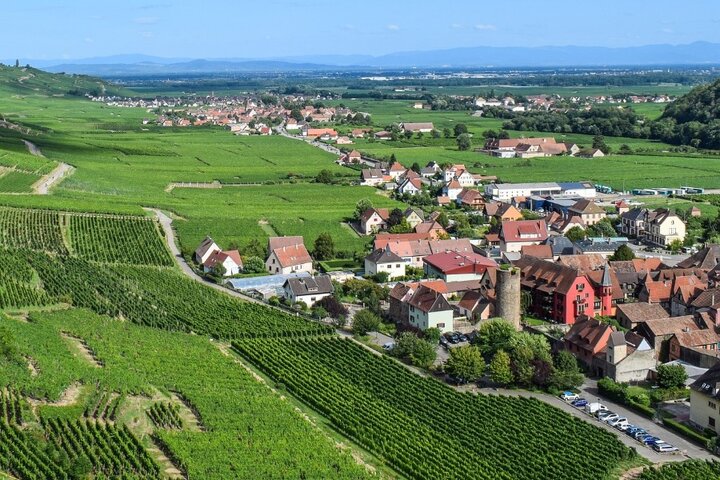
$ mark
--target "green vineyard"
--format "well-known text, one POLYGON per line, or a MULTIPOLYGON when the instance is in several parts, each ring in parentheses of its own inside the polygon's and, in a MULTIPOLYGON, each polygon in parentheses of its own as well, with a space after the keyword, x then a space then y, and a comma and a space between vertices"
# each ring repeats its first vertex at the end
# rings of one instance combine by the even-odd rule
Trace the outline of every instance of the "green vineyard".
POLYGON ((71 254, 94 262, 138 265, 173 266, 173 260, 161 236, 155 220, 145 217, 136 217, 69 213, 56 211, 23 209, 0 207, 0 246, 38 251, 63 255, 71 254))
POLYGON ((111 421, 115 421, 121 404, 124 399, 124 395, 116 394, 96 388, 93 394, 89 399, 84 413, 84 417, 98 420, 111 421))
POLYGON ((33 250, 62 254, 68 254, 63 238, 61 227, 61 214, 55 211, 19 209, 0 207, 0 245, 13 248, 25 248, 33 250))
MULTIPOLYGON (((38 296, 27 301, 53 304, 61 302, 90 309, 99 314, 125 318, 136 323, 163 329, 190 332, 228 339, 276 336, 298 336, 331 333, 332 328, 256 304, 237 300, 200 284, 173 270, 153 267, 117 266, 110 267, 75 257, 57 256, 26 250, 14 250, 1 253, 24 261, 38 278, 44 290, 31 289, 30 292, 38 296)), ((0 287, 0 302, 11 306, 23 303, 27 291, 0 287)))
POLYGON ((271 339, 234 342, 234 346, 241 354, 298 397, 330 419, 339 430, 388 462, 408 477, 420 479, 496 479, 533 480, 541 478, 567 478, 600 479, 609 478, 609 471, 621 461, 632 459, 637 454, 623 445, 610 433, 592 426, 557 409, 534 399, 481 396, 458 393, 437 381, 419 377, 391 359, 371 354, 350 340, 326 337, 294 340, 271 339))
POLYGON ((100 262, 140 265, 173 266, 173 261, 160 235, 155 221, 151 219, 142 217, 123 217, 70 215, 70 228, 71 249, 75 254, 89 260, 100 262))
POLYGON ((49 458, 42 444, 15 426, 0 420, 0 470, 11 472, 14 476, 23 480, 42 480, 53 479, 61 480, 69 478, 61 466, 49 458))
POLYGON ((179 406, 168 402, 159 402, 154 404, 148 409, 147 414, 155 426, 159 428, 170 429, 183 429, 183 423, 179 413, 179 406))
POLYGON ((141 444, 124 425, 120 427, 93 422, 79 420, 75 421, 55 419, 43 420, 43 425, 49 439, 69 457, 71 461, 84 457, 89 461, 95 474, 111 478, 123 478, 127 477, 142 478, 160 478, 160 470, 158 466, 147 453, 141 444))
POLYGON ((652 467, 643 471, 637 478, 637 480, 715 480, 720 479, 720 462, 713 462, 698 460, 690 460, 677 463, 668 463, 657 468, 652 467))
POLYGON ((23 410, 22 406, 23 400, 21 396, 15 391, 11 389, 7 391, 0 391, 0 421, 4 421, 9 424, 23 425, 23 410))

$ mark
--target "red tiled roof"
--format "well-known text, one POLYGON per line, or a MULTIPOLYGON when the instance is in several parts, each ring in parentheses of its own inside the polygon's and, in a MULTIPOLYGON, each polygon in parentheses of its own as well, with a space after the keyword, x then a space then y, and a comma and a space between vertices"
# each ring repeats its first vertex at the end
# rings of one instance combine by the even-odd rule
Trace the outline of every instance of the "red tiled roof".
POLYGON ((548 238, 547 226, 544 220, 524 220, 522 221, 509 221, 503 222, 502 226, 501 235, 505 242, 515 242, 544 241, 548 238))
POLYGON ((283 268, 300 265, 308 263, 312 263, 312 259, 304 245, 301 244, 288 247, 284 247, 278 248, 273 251, 277 258, 279 263, 283 268))
POLYGON ((550 245, 530 245, 526 246, 521 246, 521 255, 528 255, 539 258, 544 259, 549 259, 553 257, 552 249, 550 245))
POLYGON ((451 252, 446 252, 426 256, 423 261, 432 266, 439 271, 445 274, 476 273, 482 273, 489 268, 497 268, 497 263, 493 260, 485 256, 474 253, 463 254, 451 252))

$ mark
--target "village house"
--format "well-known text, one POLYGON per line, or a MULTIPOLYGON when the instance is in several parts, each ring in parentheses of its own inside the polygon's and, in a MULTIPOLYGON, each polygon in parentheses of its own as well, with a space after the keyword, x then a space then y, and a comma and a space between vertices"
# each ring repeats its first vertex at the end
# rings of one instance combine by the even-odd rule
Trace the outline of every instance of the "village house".
POLYGON ((382 170, 378 169, 363 169, 361 172, 361 185, 366 186, 371 186, 376 187, 381 185, 391 180, 389 177, 384 174, 382 170))
POLYGON ((210 272, 217 272, 221 267, 222 275, 226 277, 239 274, 243 267, 243 263, 238 250, 222 251, 216 250, 211 254, 203 264, 203 271, 207 273, 210 272))
POLYGON ((613 332, 613 328, 609 324, 603 323, 593 317, 582 315, 573 325, 563 338, 565 349, 573 355, 588 368, 592 368, 594 357, 607 348, 608 341, 613 332))
POLYGON ((201 265, 205 263, 212 254, 217 251, 221 251, 221 248, 215 243, 211 237, 207 236, 201 243, 197 248, 194 253, 194 258, 197 263, 201 265))
POLYGON ((720 362, 702 374, 696 381, 690 385, 690 420, 701 428, 707 428, 717 433, 720 433, 720 410, 718 407, 720 404, 720 362))
POLYGON ((424 215, 421 209, 409 207, 403 212, 403 216, 407 223, 410 228, 414 229, 424 221, 424 215))
POLYGON ((287 279, 283 286, 285 297, 292 305, 300 302, 305 303, 308 307, 312 307, 315 303, 333 294, 333 286, 330 277, 326 275, 320 275, 315 277, 291 278, 287 279))
POLYGON ((387 228, 387 222, 389 218, 389 210, 385 208, 370 208, 360 215, 360 232, 367 235, 376 233, 387 228))
POLYGON ((473 210, 483 210, 485 204, 485 200, 482 194, 478 190, 463 188, 458 194, 456 198, 456 202, 459 206, 467 208, 473 210))
POLYGON ((607 216, 605 210, 601 208, 593 201, 589 199, 581 199, 571 207, 568 210, 571 216, 578 216, 583 220, 584 225, 589 226, 593 225, 599 222, 607 216))
POLYGON ((500 247, 503 252, 520 252, 522 247, 528 245, 538 245, 544 242, 548 237, 547 226, 544 220, 526 220, 522 221, 507 221, 502 224, 500 235, 500 247))
POLYGON ((582 150, 576 153, 575 156, 581 158, 598 158, 603 157, 606 155, 601 151, 603 150, 598 149, 594 148, 596 149, 590 149, 582 150))
POLYGON ((388 274, 388 280, 404 277, 406 272, 406 263, 404 259, 394 253, 389 249, 377 249, 364 258, 365 271, 365 275, 375 275, 384 272, 388 274))
POLYGON ((470 252, 466 253, 443 252, 426 256, 423 260, 425 275, 430 278, 440 278, 447 282, 474 280, 480 280, 487 269, 493 268, 497 268, 497 263, 491 259, 482 255, 470 252))
POLYGON ((713 327, 708 329, 692 330, 676 332, 670 338, 668 342, 668 361, 678 360, 691 361, 692 356, 686 356, 687 349, 694 350, 704 350, 716 353, 720 344, 720 337, 713 327))
POLYGON ((401 123, 400 125, 403 130, 407 132, 411 132, 416 133, 414 132, 428 133, 434 131, 434 126, 432 122, 427 122, 423 123, 401 123))
POLYGON ((667 246, 675 240, 683 241, 686 233, 686 226, 678 216, 666 209, 660 209, 650 210, 643 208, 635 208, 625 213, 621 214, 621 232, 626 235, 636 237, 644 240, 650 243, 662 246, 667 246))
POLYGON ((472 245, 468 239, 461 239, 433 240, 431 234, 427 233, 410 233, 408 234, 380 234, 375 237, 374 248, 388 248, 394 253, 404 259, 407 265, 416 268, 423 268, 423 259, 427 256, 436 253, 447 252, 464 253, 471 253, 474 251, 472 245))
POLYGON ((312 264, 312 259, 303 242, 303 237, 299 236, 293 236, 289 237, 270 237, 268 240, 268 257, 265 263, 268 272, 272 274, 286 274, 302 272, 312 273, 313 269, 312 264))
POLYGON ((449 238, 448 234, 444 227, 437 221, 424 221, 424 222, 417 224, 414 229, 415 233, 428 234, 431 240, 439 240, 449 238))
POLYGON ((629 329, 634 329, 638 324, 649 321, 662 318, 668 318, 670 315, 659 303, 633 302, 631 303, 622 303, 617 305, 616 312, 616 318, 623 327, 629 329))
POLYGON ((643 337, 633 332, 627 332, 613 331, 604 350, 595 356, 593 360, 593 369, 600 376, 606 376, 620 383, 633 383, 647 380, 650 370, 656 367, 657 363, 655 352, 643 337))
POLYGON ((408 301, 408 320, 410 325, 422 331, 432 328, 437 328, 443 333, 454 331, 454 310, 442 294, 432 289, 420 284, 408 301))
POLYGON ((598 272, 600 278, 592 280, 578 269, 560 264, 546 261, 533 257, 526 256, 519 259, 513 263, 521 271, 521 288, 529 294, 530 304, 528 309, 532 314, 561 323, 572 324, 582 315, 592 317, 596 315, 612 315, 614 307, 613 284, 608 265, 602 272, 598 272))
POLYGON ((389 291, 389 316, 395 323, 407 325, 409 322, 409 306, 408 302, 417 289, 419 285, 423 285, 434 290, 447 298, 448 291, 447 286, 443 280, 425 280, 421 282, 399 282, 389 291))
POLYGON ((463 188, 457 180, 453 179, 443 187, 443 195, 448 197, 452 201, 456 201, 459 194, 462 192, 463 188))
POLYGON ((480 321, 487 320, 493 317, 495 310, 493 302, 484 295, 478 290, 470 290, 465 292, 457 305, 457 310, 459 314, 466 317, 468 321, 474 324, 480 321))
POLYGON ((687 316, 661 318, 649 320, 637 324, 635 331, 642 336, 647 339, 649 344, 657 353, 658 358, 662 360, 666 359, 669 353, 669 349, 668 342, 675 333, 701 330, 692 314, 687 316))
POLYGON ((628 239, 625 237, 590 237, 573 243, 575 254, 598 254, 605 258, 606 258, 614 254, 619 247, 628 243, 628 239))
POLYGON ((405 178, 405 180, 397 187, 396 192, 402 194, 414 196, 422 192, 423 185, 421 180, 418 178, 405 178))

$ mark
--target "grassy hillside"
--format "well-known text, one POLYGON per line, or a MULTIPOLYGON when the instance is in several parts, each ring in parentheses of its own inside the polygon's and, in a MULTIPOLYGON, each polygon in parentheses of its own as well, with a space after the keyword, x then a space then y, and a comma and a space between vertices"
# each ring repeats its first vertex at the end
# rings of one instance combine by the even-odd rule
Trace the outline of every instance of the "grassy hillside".
POLYGON ((7 66, 0 64, 0 90, 3 94, 16 95, 63 96, 67 95, 82 96, 88 93, 95 95, 105 94, 132 95, 129 91, 98 78, 82 75, 53 74, 35 68, 7 66))

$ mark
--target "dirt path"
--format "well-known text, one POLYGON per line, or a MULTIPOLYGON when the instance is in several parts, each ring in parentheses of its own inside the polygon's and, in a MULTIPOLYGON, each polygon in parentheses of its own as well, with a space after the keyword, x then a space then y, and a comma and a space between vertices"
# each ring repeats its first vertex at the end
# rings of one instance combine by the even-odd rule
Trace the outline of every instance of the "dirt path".
POLYGON ((160 466, 166 476, 171 479, 183 479, 188 478, 167 456, 162 450, 155 440, 151 439, 152 447, 146 449, 149 454, 153 457, 160 466))
POLYGON ((65 178, 73 173, 76 168, 66 163, 61 163, 52 171, 41 178, 32 186, 34 193, 41 195, 48 195, 49 190, 65 178))
POLYGON ((77 403, 82 392, 82 384, 78 383, 73 383, 65 390, 57 401, 53 402, 31 398, 27 398, 28 403, 32 406, 33 412, 37 414, 36 409, 39 406, 43 406, 64 407, 73 405, 77 403))
POLYGON ((103 366, 102 362, 97 358, 92 350, 83 339, 74 336, 66 333, 62 333, 61 336, 70 342, 75 348, 78 353, 89 363, 96 368, 102 368, 103 366))
POLYGON ((30 154, 36 156, 45 158, 41 151, 36 145, 31 142, 27 140, 23 140, 23 141, 27 148, 30 154))

